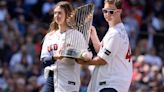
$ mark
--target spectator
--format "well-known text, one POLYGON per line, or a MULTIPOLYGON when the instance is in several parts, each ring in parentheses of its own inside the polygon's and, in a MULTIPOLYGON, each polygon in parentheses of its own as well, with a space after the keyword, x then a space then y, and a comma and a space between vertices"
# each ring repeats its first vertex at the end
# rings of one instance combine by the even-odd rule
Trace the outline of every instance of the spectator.
POLYGON ((31 68, 32 62, 33 64, 32 56, 27 53, 27 49, 26 49, 25 45, 22 45, 19 51, 13 55, 10 61, 10 67, 11 71, 16 72, 20 71, 25 72, 26 72, 26 68, 27 70, 30 66, 31 68), (22 69, 19 69, 20 68, 22 69))
POLYGON ((2 22, 6 21, 6 20, 8 16, 8 11, 6 5, 6 1, 5 0, 1 0, 0 3, 0 22, 2 22))
POLYGON ((55 4, 53 1, 54 0, 46 0, 46 1, 43 5, 42 10, 42 14, 45 15, 46 14, 54 8, 55 4))
POLYGON ((163 66, 162 65, 162 61, 160 57, 158 55, 157 57, 156 49, 154 47, 150 49, 148 53, 144 56, 144 60, 146 64, 147 63, 153 65, 157 65, 159 67, 163 66))

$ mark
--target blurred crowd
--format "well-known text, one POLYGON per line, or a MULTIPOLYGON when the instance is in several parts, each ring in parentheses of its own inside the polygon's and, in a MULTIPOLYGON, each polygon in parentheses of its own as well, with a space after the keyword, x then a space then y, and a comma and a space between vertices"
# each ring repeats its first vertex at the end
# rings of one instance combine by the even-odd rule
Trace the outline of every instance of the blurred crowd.
MULTIPOLYGON (((42 42, 45 35, 48 31, 50 22, 52 21, 53 13, 52 9, 59 0, 0 0, 0 92, 42 92, 44 87, 45 81, 43 74, 43 69, 42 64, 40 60, 40 54, 42 42)), ((127 32, 129 36, 132 50, 133 70, 133 75, 131 87, 129 92, 164 92, 164 29, 164 0, 123 0, 123 9, 122 20, 126 27, 127 32)), ((103 4, 103 0, 66 0, 71 2, 74 7, 77 7, 93 1, 95 5, 93 24, 96 27, 99 38, 101 41, 107 30, 107 24, 103 17, 102 10, 103 4)), ((81 66, 81 87, 80 92, 86 92, 86 91, 91 75, 94 66, 81 66)), ((90 46, 94 54, 95 56, 95 53, 91 42, 90 46)))

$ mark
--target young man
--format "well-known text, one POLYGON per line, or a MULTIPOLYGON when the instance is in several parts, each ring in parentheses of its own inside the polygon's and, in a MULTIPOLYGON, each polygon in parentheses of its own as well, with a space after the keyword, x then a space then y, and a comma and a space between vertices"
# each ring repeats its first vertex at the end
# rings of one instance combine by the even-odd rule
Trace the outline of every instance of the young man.
MULTIPOLYGON (((109 26, 108 32, 106 34, 102 41, 103 42, 100 42, 97 36, 96 31, 94 27, 91 28, 91 39, 93 43, 94 47, 97 52, 97 56, 91 60, 87 61, 89 62, 84 62, 79 60, 78 63, 82 64, 95 65, 96 65, 88 88, 88 92, 128 92, 129 87, 131 82, 132 74, 132 70, 131 53, 131 49, 130 49, 128 36, 126 32, 125 28, 121 20, 121 15, 122 11, 121 6, 121 1, 119 0, 105 0, 104 3, 104 7, 102 10, 103 13, 106 21, 108 22, 109 26)), ((84 59, 87 60, 87 58, 84 59)))

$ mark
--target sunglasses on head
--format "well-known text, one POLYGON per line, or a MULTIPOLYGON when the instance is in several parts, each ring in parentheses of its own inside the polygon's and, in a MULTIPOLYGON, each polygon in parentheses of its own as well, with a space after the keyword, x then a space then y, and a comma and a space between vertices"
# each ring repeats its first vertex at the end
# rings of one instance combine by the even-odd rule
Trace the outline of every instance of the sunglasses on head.
POLYGON ((115 10, 104 9, 101 11, 105 14, 107 13, 110 14, 114 14, 114 12, 115 10))

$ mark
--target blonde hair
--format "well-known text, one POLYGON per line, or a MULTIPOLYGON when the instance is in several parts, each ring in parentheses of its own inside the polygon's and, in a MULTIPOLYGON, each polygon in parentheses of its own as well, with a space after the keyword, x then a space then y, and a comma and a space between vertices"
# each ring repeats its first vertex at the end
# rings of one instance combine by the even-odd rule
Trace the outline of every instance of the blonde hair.
MULTIPOLYGON (((72 6, 69 2, 65 1, 60 1, 62 2, 59 2, 56 4, 54 9, 59 6, 60 8, 64 9, 66 15, 66 19, 70 16, 72 11, 73 11, 73 7, 72 6)), ((52 31, 56 31, 58 28, 58 24, 53 20, 55 19, 53 19, 50 25, 50 26, 49 30, 52 31)), ((67 23, 66 22, 66 24, 67 24, 67 23)))
POLYGON ((104 0, 104 3, 114 4, 115 5, 117 9, 122 9, 122 4, 121 0, 104 0))

